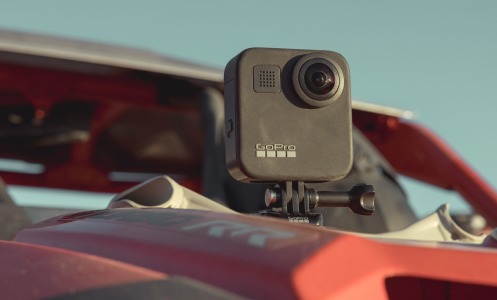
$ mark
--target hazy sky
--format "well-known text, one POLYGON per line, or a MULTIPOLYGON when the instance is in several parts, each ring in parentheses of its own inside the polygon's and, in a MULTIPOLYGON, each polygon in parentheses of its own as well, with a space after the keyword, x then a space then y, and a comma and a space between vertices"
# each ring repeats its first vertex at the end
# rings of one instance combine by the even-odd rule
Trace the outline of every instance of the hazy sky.
MULTIPOLYGON (((417 120, 432 128, 452 146, 481 174, 495 187, 497 186, 497 164, 494 154, 497 143, 494 138, 497 125, 495 114, 497 98, 495 92, 497 81, 497 1, 248 1, 30 1, 4 1, 0 1, 0 27, 78 38, 143 48, 165 54, 222 68, 229 59, 245 48, 256 46, 334 50, 343 54, 349 62, 352 76, 352 94, 355 99, 412 110, 416 113, 417 120)), ((441 202, 456 199, 445 193, 436 192, 407 182, 411 202, 417 202, 421 213, 434 209, 441 202)))

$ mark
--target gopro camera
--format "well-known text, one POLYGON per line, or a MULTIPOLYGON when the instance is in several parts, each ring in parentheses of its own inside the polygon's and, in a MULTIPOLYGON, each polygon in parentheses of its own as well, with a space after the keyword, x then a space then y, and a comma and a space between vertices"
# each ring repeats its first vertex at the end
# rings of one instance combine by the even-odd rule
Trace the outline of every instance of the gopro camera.
POLYGON ((240 182, 271 182, 294 181, 317 182, 337 180, 347 175, 352 165, 351 98, 349 69, 346 60, 337 52, 302 50, 258 48, 252 48, 243 51, 229 62, 225 69, 224 79, 225 95, 225 138, 227 167, 231 175, 240 182))

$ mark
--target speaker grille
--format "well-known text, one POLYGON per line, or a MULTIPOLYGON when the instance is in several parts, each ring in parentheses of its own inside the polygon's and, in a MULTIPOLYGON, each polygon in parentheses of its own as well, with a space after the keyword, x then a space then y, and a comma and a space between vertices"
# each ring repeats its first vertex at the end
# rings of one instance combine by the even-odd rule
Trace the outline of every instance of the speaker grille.
POLYGON ((260 93, 276 93, 280 92, 280 70, 279 66, 275 65, 258 65, 254 67, 254 91, 260 93))

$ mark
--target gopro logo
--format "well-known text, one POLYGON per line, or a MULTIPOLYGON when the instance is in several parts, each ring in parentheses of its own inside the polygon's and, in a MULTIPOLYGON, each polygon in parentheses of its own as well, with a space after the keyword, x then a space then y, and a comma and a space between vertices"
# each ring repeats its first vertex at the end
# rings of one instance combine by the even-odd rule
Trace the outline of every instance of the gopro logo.
POLYGON ((272 158, 286 158, 284 157, 292 158, 296 158, 296 145, 273 144, 265 145, 257 143, 256 146, 256 157, 263 158, 269 157, 272 158))
POLYGON ((308 217, 288 217, 288 221, 290 222, 301 223, 310 223, 308 217))

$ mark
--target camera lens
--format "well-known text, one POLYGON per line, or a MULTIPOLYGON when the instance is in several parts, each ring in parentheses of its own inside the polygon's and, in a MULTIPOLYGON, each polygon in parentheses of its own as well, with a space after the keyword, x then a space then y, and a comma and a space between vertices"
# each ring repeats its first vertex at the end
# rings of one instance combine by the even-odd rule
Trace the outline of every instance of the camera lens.
POLYGON ((331 92, 335 84, 336 79, 334 74, 330 67, 322 63, 316 63, 306 68, 304 76, 304 81, 306 86, 309 91, 317 95, 325 95, 331 92))
POLYGON ((344 86, 342 69, 336 64, 334 59, 323 53, 316 52, 304 55, 297 61, 293 69, 292 79, 294 88, 299 98, 312 107, 323 107, 329 105, 339 99, 344 86))

